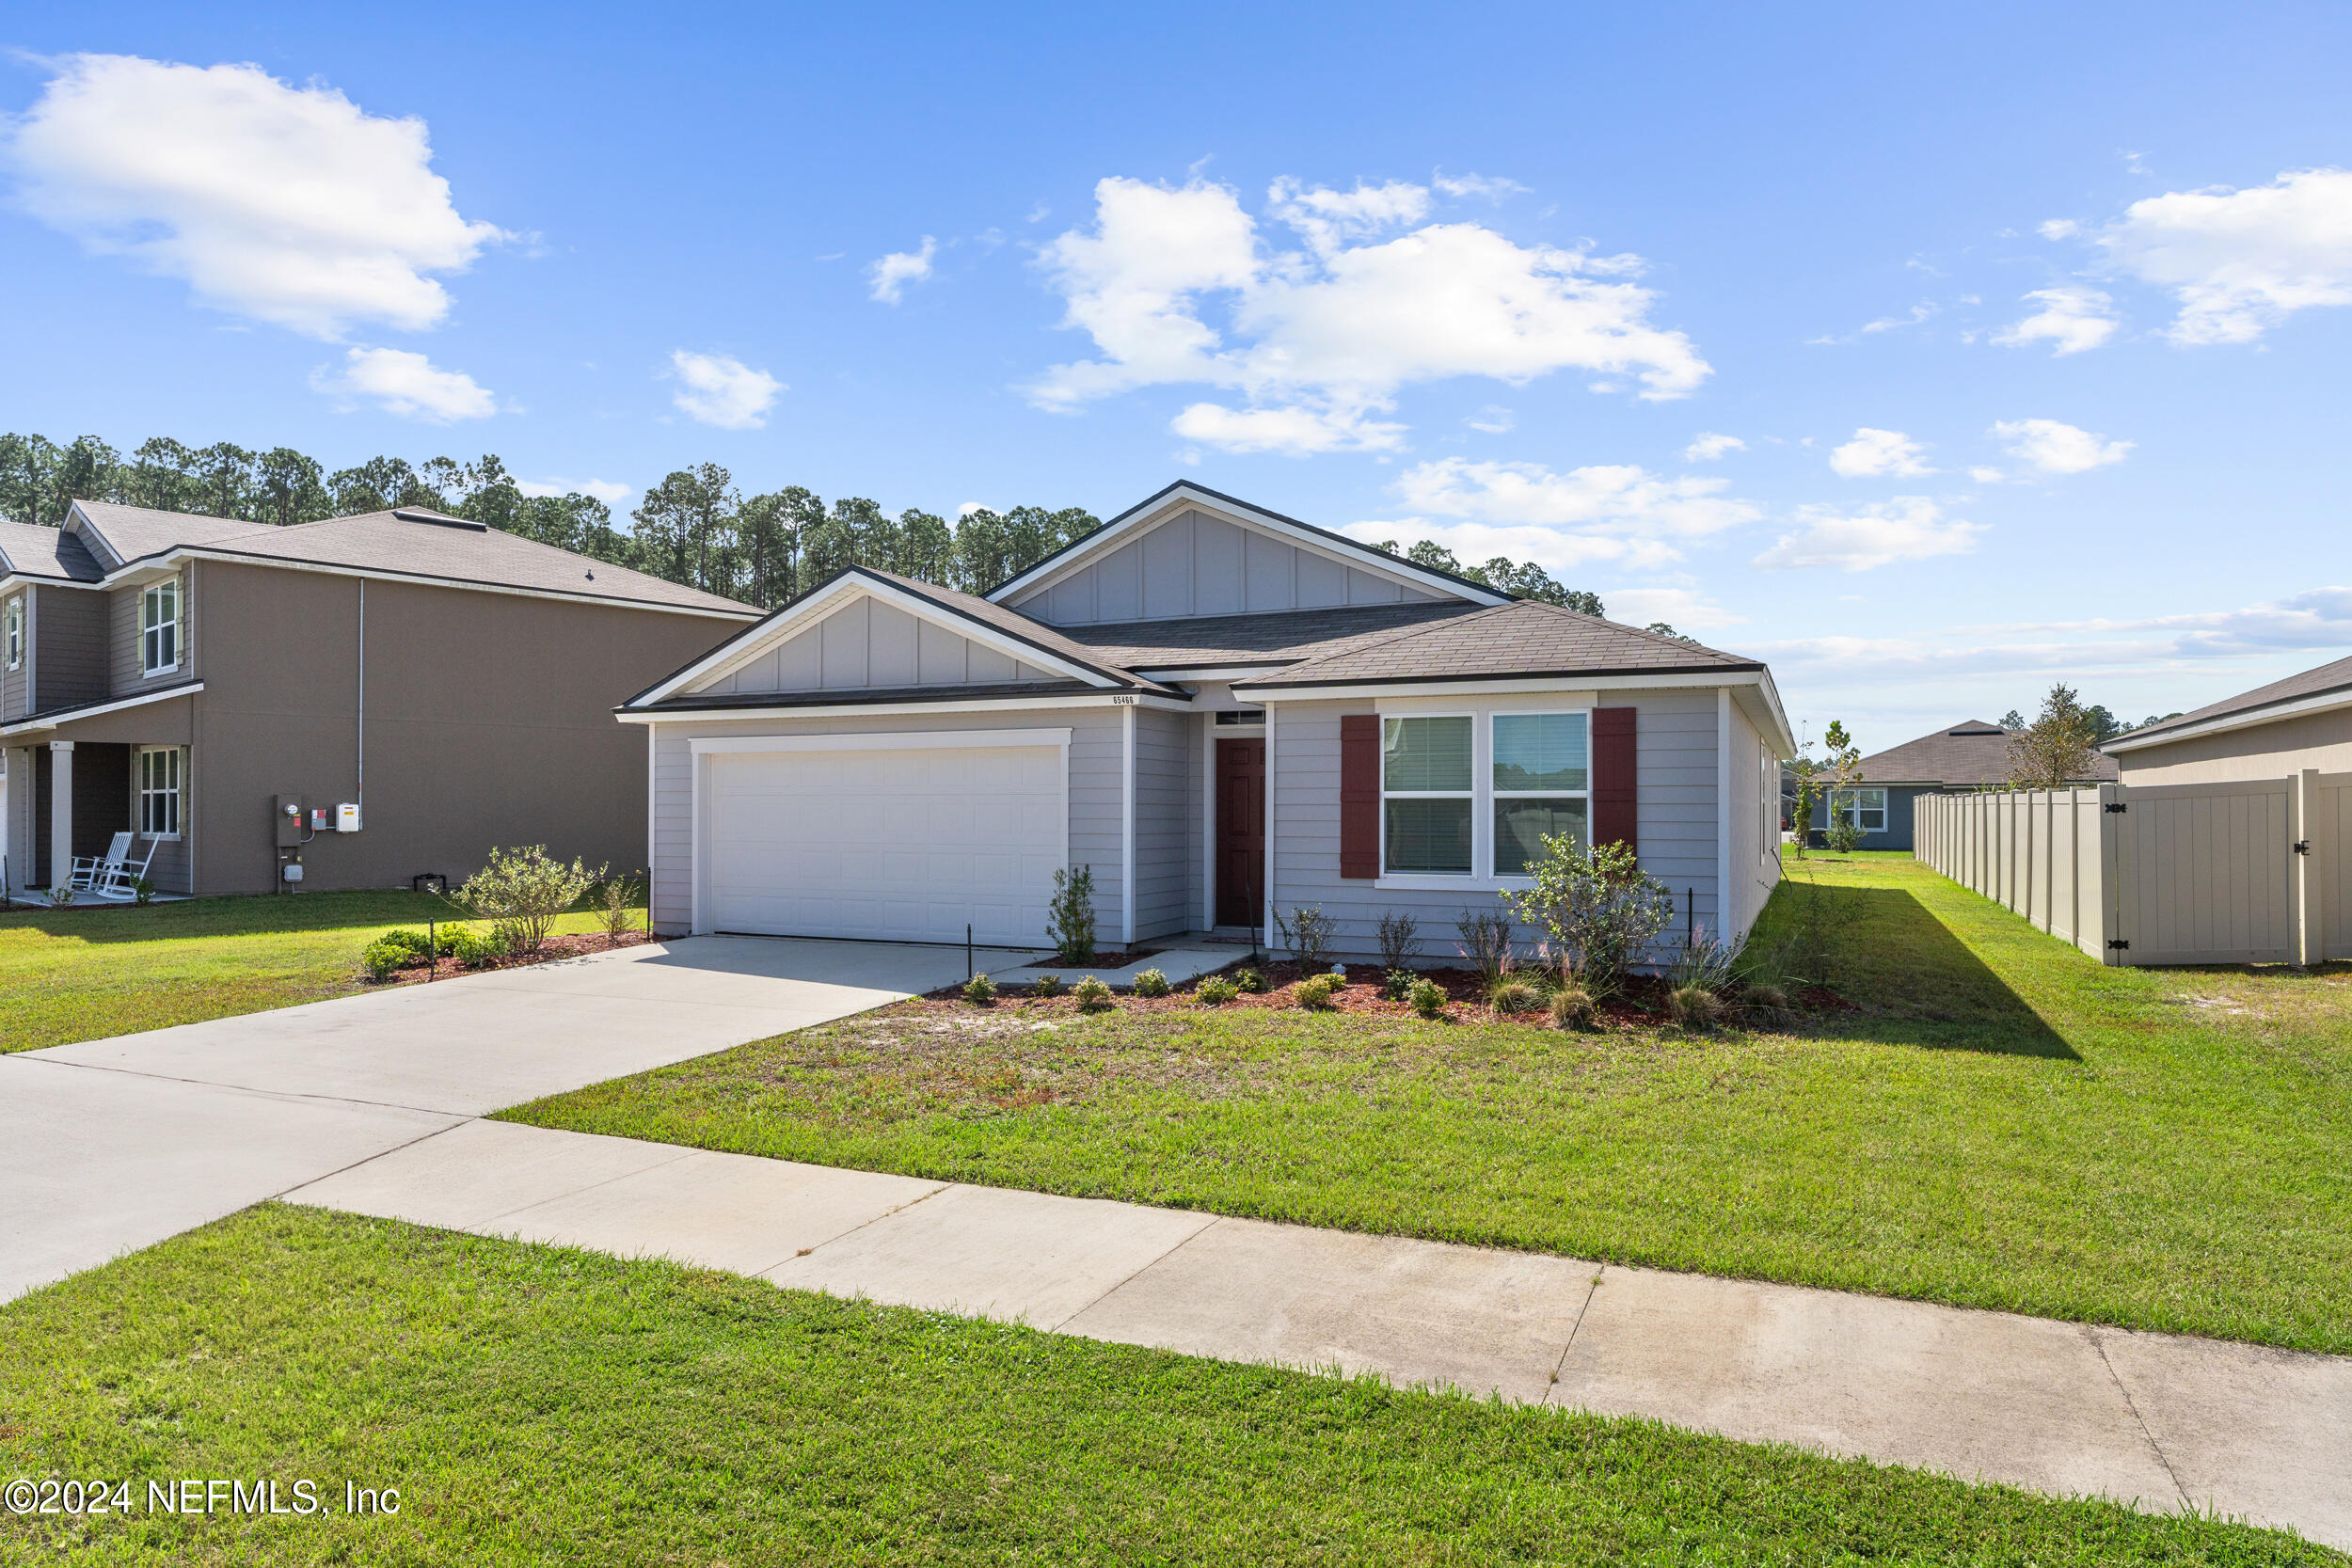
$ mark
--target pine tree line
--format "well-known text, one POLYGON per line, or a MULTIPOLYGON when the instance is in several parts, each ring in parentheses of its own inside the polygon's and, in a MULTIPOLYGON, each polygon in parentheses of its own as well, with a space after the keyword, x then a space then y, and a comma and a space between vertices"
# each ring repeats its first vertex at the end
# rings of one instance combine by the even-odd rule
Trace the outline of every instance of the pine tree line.
MULTIPOLYGON (((953 521, 913 507, 893 517, 865 497, 825 500, 801 486, 744 496, 726 468, 708 462, 673 472, 647 492, 622 529, 604 501, 582 494, 528 497, 495 454, 466 464, 442 456, 420 462, 383 456, 332 473, 310 456, 284 447, 257 451, 224 442, 196 449, 164 436, 145 441, 127 457, 93 436, 61 445, 39 435, 0 434, 0 518, 59 527, 75 499, 285 526, 405 506, 437 511, 737 600, 771 608, 857 563, 977 594, 1011 578, 1100 525, 1083 508, 977 510, 953 521)), ((1538 566, 1499 558, 1470 567, 1427 541, 1400 553, 1392 541, 1377 547, 1502 590, 1599 615, 1599 597, 1557 584, 1538 566)))

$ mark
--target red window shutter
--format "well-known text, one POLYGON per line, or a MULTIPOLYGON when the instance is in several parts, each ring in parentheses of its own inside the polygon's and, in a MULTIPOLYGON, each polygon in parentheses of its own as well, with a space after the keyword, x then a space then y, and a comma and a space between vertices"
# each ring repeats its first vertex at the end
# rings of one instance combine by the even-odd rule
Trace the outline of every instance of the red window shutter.
POLYGON ((1381 746, 1380 720, 1377 715, 1366 714, 1341 717, 1340 874, 1343 879, 1376 879, 1378 875, 1381 746))
POLYGON ((1592 835, 1595 845, 1616 841, 1638 852, 1637 831, 1638 769, 1636 747, 1636 707, 1600 707, 1592 711, 1592 835))

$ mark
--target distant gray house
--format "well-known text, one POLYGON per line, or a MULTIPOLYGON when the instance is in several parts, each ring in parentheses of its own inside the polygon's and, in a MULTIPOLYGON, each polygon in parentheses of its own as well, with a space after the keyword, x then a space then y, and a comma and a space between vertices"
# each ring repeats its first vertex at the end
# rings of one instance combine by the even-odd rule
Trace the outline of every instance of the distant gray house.
POLYGON ((0 521, 0 850, 11 892, 47 888, 125 832, 157 891, 178 895, 405 885, 418 874, 469 875, 493 845, 545 844, 559 854, 642 866, 647 798, 642 750, 611 724, 612 704, 759 617, 759 610, 437 513, 405 508, 286 528, 80 500, 59 530, 0 521))
POLYGON ((652 779, 653 917, 659 929, 930 941, 1041 943, 1057 869, 1089 867, 1105 943, 1273 927, 1273 912, 1315 904, 1336 919, 1343 952, 1368 954, 1383 911, 1416 911, 1436 955, 1448 954, 1455 915, 1519 884, 1546 832, 1627 842, 1711 930, 1745 931, 1777 877, 1778 768, 1793 742, 1763 663, 1510 595, 1193 484, 1178 483, 982 596, 861 567, 845 571, 621 705, 617 718, 645 734, 652 779))
MULTIPOLYGON (((1861 759, 1861 785, 1816 807, 1814 844, 1825 843, 1824 829, 1840 816, 1862 828, 1861 849, 1910 850, 1914 847, 1914 800, 1922 794, 2002 787, 2015 775, 2010 748, 2017 732, 1972 720, 1861 759)), ((2101 755, 2081 784, 2112 783, 2118 777, 2114 760, 2101 755)))

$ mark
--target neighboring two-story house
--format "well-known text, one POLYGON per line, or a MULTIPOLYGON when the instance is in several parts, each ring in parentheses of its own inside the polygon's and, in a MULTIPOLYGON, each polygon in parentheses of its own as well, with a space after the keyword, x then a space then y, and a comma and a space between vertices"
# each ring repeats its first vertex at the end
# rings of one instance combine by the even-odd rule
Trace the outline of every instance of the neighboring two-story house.
POLYGON ((644 865, 648 787, 643 748, 611 722, 612 705, 760 616, 756 609, 432 512, 405 509, 282 527, 82 501, 59 530, 0 522, 0 849, 10 892, 44 889, 128 830, 158 892, 181 895, 403 885, 424 874, 462 879, 497 845, 546 844, 552 853, 632 869, 644 865))
POLYGON ((1770 673, 1761 662, 1510 595, 1186 483, 1162 492, 981 597, 863 567, 849 569, 646 689, 617 714, 649 736, 653 775, 653 918, 658 929, 933 941, 1041 944, 1056 870, 1089 867, 1104 942, 1121 943, 1209 929, 1245 932, 1310 904, 1335 919, 1341 952, 1371 954, 1383 912, 1417 914, 1431 956, 1450 955, 1456 916, 1522 884, 1547 833, 1628 843, 1707 934, 1744 933, 1777 879, 1779 763, 1795 750, 1770 673))

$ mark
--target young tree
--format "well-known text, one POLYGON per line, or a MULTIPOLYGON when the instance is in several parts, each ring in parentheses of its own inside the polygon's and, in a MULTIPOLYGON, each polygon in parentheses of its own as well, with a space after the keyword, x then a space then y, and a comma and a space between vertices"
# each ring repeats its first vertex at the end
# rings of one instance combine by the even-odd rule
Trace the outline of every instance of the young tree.
POLYGON ((2010 738, 2011 784, 2020 789, 2057 789, 2093 776, 2096 761, 2092 722, 2076 699, 2075 690, 2055 682, 2033 723, 2010 738))
POLYGON ((1851 816, 1853 789, 1863 782, 1860 749, 1839 720, 1833 720, 1825 732, 1823 770, 1829 775, 1826 792, 1830 813, 1829 835, 1832 847, 1842 853, 1851 851, 1860 831, 1851 816))

